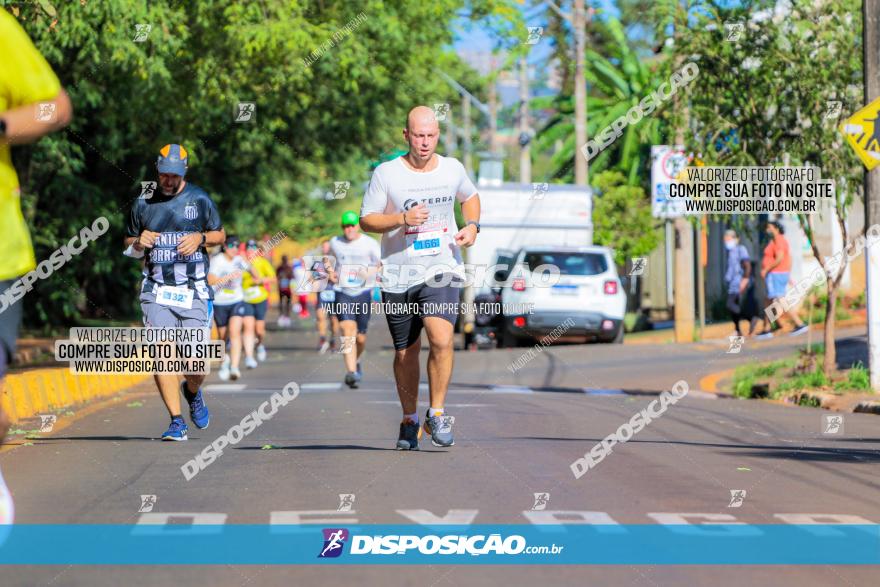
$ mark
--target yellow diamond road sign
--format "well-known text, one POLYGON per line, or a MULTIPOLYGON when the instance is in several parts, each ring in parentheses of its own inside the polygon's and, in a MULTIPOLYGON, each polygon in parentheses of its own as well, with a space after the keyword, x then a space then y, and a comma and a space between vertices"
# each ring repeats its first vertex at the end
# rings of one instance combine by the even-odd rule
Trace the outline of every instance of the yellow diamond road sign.
POLYGON ((841 124, 839 128, 858 156, 869 170, 880 164, 880 98, 877 98, 841 124))

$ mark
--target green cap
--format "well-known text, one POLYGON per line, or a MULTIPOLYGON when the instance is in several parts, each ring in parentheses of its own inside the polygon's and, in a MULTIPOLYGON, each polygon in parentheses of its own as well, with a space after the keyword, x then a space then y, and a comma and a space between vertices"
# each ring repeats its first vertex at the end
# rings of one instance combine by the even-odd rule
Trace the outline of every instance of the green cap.
POLYGON ((359 219, 358 214, 352 211, 345 211, 342 215, 341 219, 341 223, 343 226, 348 225, 359 225, 359 219))

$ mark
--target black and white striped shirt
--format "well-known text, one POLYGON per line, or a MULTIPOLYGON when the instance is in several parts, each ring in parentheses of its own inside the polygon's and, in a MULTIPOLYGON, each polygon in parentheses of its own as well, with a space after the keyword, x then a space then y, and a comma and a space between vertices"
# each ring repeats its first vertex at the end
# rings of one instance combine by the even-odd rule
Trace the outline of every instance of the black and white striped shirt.
POLYGON ((204 247, 200 247, 195 253, 185 256, 177 253, 177 247, 181 239, 189 233, 221 230, 222 225, 216 205, 203 189, 188 182, 182 191, 174 196, 165 196, 159 193, 148 199, 139 199, 133 204, 126 235, 136 237, 146 230, 160 233, 153 248, 149 250, 145 258, 143 291, 154 291, 157 284, 164 285, 186 286, 195 291, 197 299, 213 299, 213 294, 206 281, 209 265, 209 259, 204 247))

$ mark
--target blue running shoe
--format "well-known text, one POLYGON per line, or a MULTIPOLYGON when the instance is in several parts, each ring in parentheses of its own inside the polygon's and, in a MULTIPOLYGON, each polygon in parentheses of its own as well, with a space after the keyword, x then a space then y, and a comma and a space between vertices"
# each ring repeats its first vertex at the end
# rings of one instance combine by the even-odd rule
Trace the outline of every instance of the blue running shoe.
POLYGON ((431 436, 432 444, 439 447, 448 447, 454 445, 453 429, 454 417, 444 415, 430 416, 430 412, 427 412, 424 427, 425 432, 431 436))
POLYGON ((210 418, 209 411, 203 399, 202 392, 200 389, 196 394, 191 394, 188 389, 186 380, 181 381, 181 389, 190 407, 190 414, 191 420, 196 427, 200 429, 205 429, 209 426, 210 418))
POLYGON ((164 441, 182 441, 187 440, 187 432, 188 428, 181 416, 172 417, 171 423, 167 431, 162 434, 161 439, 164 441))
POLYGON ((419 438, 421 435, 421 429, 419 424, 409 419, 404 419, 400 425, 399 437, 397 443, 397 450, 419 450, 418 443, 419 438))

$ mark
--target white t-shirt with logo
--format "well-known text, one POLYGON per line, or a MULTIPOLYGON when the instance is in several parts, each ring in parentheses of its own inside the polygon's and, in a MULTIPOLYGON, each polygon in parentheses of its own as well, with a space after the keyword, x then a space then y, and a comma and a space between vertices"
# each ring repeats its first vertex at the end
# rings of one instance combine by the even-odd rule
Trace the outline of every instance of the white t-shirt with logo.
POLYGON ((476 188, 467 175, 463 165, 457 159, 438 155, 438 166, 430 172, 415 172, 403 162, 402 157, 383 163, 376 168, 364 197, 361 210, 361 217, 374 213, 391 214, 403 212, 420 203, 426 206, 429 212, 428 220, 421 226, 400 227, 385 233, 382 238, 382 256, 383 268, 380 285, 385 292, 399 293, 423 282, 435 272, 439 275, 441 267, 429 273, 428 268, 441 265, 458 274, 462 263, 460 249, 454 242, 454 235, 458 232, 454 212, 454 201, 464 202, 477 194, 476 188))
POLYGON ((335 270, 339 281, 333 286, 333 290, 352 296, 360 295, 371 288, 376 279, 368 279, 367 273, 369 268, 378 266, 381 261, 381 252, 379 243, 373 238, 361 233, 357 239, 349 241, 343 237, 333 237, 330 242, 330 256, 335 257, 335 270))
POLYGON ((243 272, 249 271, 249 265, 242 257, 237 255, 230 260, 222 252, 213 256, 210 261, 209 273, 221 279, 221 282, 211 286, 215 289, 214 304, 223 306, 237 303, 244 300, 244 294, 242 286, 242 280, 243 272))

